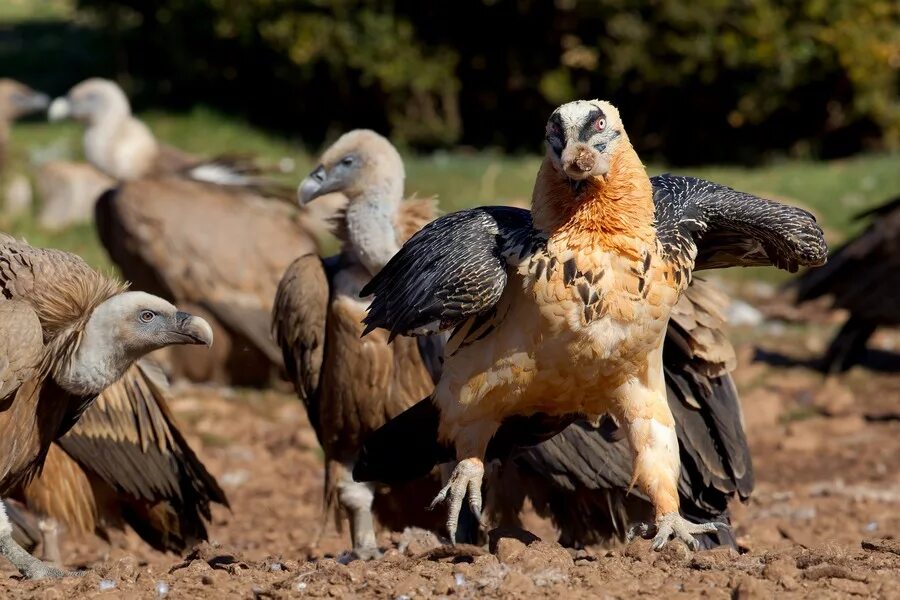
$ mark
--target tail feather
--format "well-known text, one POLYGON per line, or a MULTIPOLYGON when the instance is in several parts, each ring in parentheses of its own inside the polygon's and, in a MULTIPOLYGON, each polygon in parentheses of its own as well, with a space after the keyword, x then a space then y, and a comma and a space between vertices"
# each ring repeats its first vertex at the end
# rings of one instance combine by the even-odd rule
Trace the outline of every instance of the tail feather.
POLYGON ((438 432, 440 413, 430 398, 426 398, 392 419, 372 434, 364 444, 354 468, 353 476, 356 481, 366 482, 375 481, 387 484, 408 481, 427 475, 435 465, 454 460, 453 446, 441 443, 438 439, 438 432))

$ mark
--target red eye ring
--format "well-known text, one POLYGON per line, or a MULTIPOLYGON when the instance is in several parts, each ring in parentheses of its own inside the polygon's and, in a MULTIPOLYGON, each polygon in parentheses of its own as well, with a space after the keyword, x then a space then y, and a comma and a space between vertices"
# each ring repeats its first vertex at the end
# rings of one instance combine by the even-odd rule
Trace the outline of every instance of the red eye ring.
POLYGON ((596 131, 600 132, 604 130, 606 126, 606 122, 605 117, 601 117, 596 120, 594 124, 594 129, 595 127, 596 131))

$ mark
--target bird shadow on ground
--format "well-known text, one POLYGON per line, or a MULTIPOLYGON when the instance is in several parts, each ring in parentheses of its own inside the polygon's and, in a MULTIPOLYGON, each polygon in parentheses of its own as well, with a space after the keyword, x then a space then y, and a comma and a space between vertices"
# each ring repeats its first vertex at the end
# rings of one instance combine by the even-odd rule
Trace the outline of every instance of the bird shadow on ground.
MULTIPOLYGON (((757 347, 754 352, 752 362, 760 362, 776 368, 804 368, 824 373, 825 369, 824 363, 820 357, 813 358, 792 356, 780 352, 757 347)), ((881 373, 900 373, 900 353, 881 350, 867 350, 856 365, 869 370, 881 373)))

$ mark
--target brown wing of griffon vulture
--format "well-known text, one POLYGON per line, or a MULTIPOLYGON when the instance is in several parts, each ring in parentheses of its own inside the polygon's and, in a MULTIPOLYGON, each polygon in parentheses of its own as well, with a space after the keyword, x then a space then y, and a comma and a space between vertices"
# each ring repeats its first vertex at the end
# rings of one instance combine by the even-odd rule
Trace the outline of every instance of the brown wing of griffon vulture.
POLYGON ((227 498, 181 434, 168 406, 169 397, 164 376, 150 362, 142 361, 130 368, 124 377, 101 393, 71 430, 51 447, 43 471, 21 490, 21 497, 30 510, 65 525, 72 533, 95 533, 106 539, 106 529, 130 526, 150 545, 160 551, 182 552, 197 542, 208 539, 205 522, 211 518, 210 506, 213 502, 228 506, 227 498))
MULTIPOLYGON (((41 470, 54 441, 69 432, 97 396, 121 378, 135 362, 148 353, 175 344, 212 344, 212 329, 204 320, 180 311, 165 300, 145 293, 126 291, 125 286, 93 270, 79 258, 63 251, 35 248, 0 233, 0 499, 28 484, 41 470)), ((65 573, 32 557, 14 541, 5 509, 0 509, 0 553, 29 578, 61 576, 65 573)))
POLYGON ((403 200, 404 168, 399 154, 387 140, 370 130, 355 130, 344 135, 324 153, 319 167, 300 185, 300 197, 306 201, 338 190, 348 198, 347 210, 337 222, 336 233, 343 243, 341 254, 323 261, 311 252, 299 258, 287 269, 280 283, 273 316, 275 334, 283 352, 285 368, 303 402, 324 451, 326 466, 325 499, 326 513, 339 507, 349 513, 353 551, 362 558, 378 555, 372 512, 383 525, 396 530, 411 525, 434 527, 440 522, 424 510, 440 482, 437 472, 401 487, 373 486, 352 482, 351 470, 365 436, 430 393, 434 384, 424 360, 430 358, 427 344, 421 345, 412 337, 399 337, 390 345, 386 331, 361 339, 367 300, 359 298, 359 291, 405 240, 436 215, 434 200, 403 200))

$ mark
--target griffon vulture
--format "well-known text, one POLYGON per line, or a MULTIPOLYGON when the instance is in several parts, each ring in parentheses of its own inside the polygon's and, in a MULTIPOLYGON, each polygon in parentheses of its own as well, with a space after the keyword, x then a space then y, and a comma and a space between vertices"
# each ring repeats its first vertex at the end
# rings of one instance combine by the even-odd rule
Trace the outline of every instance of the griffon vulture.
MULTIPOLYGON (((0 78, 0 176, 4 175, 4 170, 7 160, 10 131, 12 122, 19 118, 28 114, 46 109, 49 103, 49 98, 44 94, 31 89, 27 86, 11 79, 0 78)), ((31 186, 29 180, 23 174, 15 174, 5 180, 3 185, 2 212, 7 216, 17 216, 30 209, 32 198, 31 186)))
MULTIPOLYGON (((168 302, 146 293, 126 291, 125 286, 96 272, 76 256, 56 250, 35 248, 0 234, 0 499, 27 484, 41 469, 53 442, 67 433, 99 394, 121 378, 137 360, 152 351, 175 344, 212 344, 212 329, 204 319, 179 311, 168 302)), ((14 541, 5 510, 0 504, 0 554, 12 562, 26 577, 35 578, 64 575, 64 571, 33 558, 14 541)))
POLYGON ((337 234, 343 243, 340 254, 324 260, 308 251, 289 266, 279 286, 273 314, 273 329, 284 356, 284 362, 324 450, 326 466, 325 499, 326 513, 338 506, 349 514, 353 551, 363 559, 378 555, 372 510, 383 524, 396 528, 415 524, 433 526, 439 524, 423 510, 429 497, 441 487, 437 476, 394 490, 390 496, 374 486, 352 482, 353 461, 365 436, 427 395, 434 385, 424 361, 436 359, 427 343, 420 346, 414 338, 398 337, 391 346, 383 333, 361 339, 362 321, 369 301, 359 298, 359 290, 386 264, 404 241, 436 215, 434 200, 403 200, 405 171, 401 157, 388 140, 370 130, 355 130, 344 135, 323 154, 321 163, 299 187, 300 200, 305 203, 321 195, 339 191, 349 200, 345 212, 338 218, 337 234))
POLYGON ((900 196, 883 205, 857 215, 857 219, 870 218, 870 222, 864 231, 833 252, 826 267, 805 272, 793 285, 797 288, 797 302, 802 303, 827 295, 833 297, 833 307, 849 311, 849 317, 832 342, 823 359, 823 368, 830 373, 844 372, 857 363, 865 352, 868 340, 879 326, 895 326, 900 324, 900 231, 900 196))
MULTIPOLYGON (((617 110, 606 101, 576 101, 555 109, 546 126, 548 151, 537 177, 530 211, 505 207, 486 207, 462 211, 439 218, 414 235, 360 293, 373 296, 366 319, 367 332, 381 326, 394 335, 454 330, 447 345, 442 375, 426 406, 439 413, 430 431, 417 430, 414 442, 426 441, 424 448, 409 445, 407 455, 426 458, 440 453, 440 446, 453 446, 457 463, 450 480, 433 501, 448 504, 447 526, 452 538, 464 499, 476 515, 482 508, 483 463, 493 437, 502 437, 504 421, 584 413, 589 419, 612 414, 633 450, 632 482, 653 504, 653 521, 633 528, 660 548, 674 536, 697 548, 696 534, 714 532, 722 523, 692 523, 681 516, 678 489, 681 467, 675 422, 666 396, 663 344, 671 312, 697 269, 772 264, 792 271, 803 265, 823 264, 827 250, 821 230, 809 213, 695 178, 664 175, 651 181, 630 143, 617 110)), ((354 471, 358 479, 370 478, 362 460, 354 471)))
POLYGON ((168 406, 169 396, 164 375, 149 361, 143 359, 130 368, 121 379, 105 389, 66 435, 53 444, 48 452, 42 472, 14 494, 33 512, 45 518, 40 522, 45 556, 60 563, 56 524, 61 523, 71 532, 80 534, 95 533, 105 539, 107 528, 122 528, 127 524, 156 550, 180 553, 208 537, 204 520, 210 519, 210 503, 215 502, 228 506, 225 494, 197 457, 179 430, 168 406))
POLYGON ((90 162, 121 183, 101 196, 95 208, 98 231, 107 252, 135 288, 159 295, 207 318, 216 332, 217 348, 207 355, 176 349, 170 363, 175 373, 197 381, 213 381, 242 385, 264 385, 277 377, 281 369, 281 352, 270 336, 269 321, 277 283, 291 261, 301 254, 315 251, 316 244, 296 206, 265 200, 259 193, 269 193, 269 186, 249 171, 219 160, 200 160, 158 143, 146 125, 132 116, 127 97, 114 82, 91 78, 73 87, 65 98, 55 99, 50 109, 51 118, 72 117, 85 122, 84 149, 90 162))
POLYGON ((10 127, 13 121, 26 115, 47 109, 49 102, 48 96, 34 90, 23 84, 9 78, 0 78, 0 172, 4 167, 9 139, 10 127))

